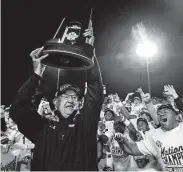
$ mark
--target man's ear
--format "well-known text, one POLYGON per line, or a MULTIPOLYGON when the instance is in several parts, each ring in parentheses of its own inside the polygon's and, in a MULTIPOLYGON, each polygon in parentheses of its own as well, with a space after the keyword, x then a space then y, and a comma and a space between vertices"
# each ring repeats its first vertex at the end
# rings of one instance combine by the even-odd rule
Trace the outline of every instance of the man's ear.
POLYGON ((54 106, 56 106, 58 99, 59 98, 54 98, 53 101, 54 106))

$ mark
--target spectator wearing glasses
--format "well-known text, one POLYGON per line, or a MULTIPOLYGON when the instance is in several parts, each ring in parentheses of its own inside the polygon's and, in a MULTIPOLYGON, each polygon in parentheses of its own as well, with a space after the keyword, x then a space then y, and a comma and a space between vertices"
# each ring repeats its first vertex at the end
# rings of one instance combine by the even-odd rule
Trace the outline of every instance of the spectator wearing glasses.
MULTIPOLYGON (((48 55, 41 56, 42 48, 40 48, 33 51, 30 56, 31 56, 33 61, 34 73, 26 83, 21 88, 18 92, 16 99, 10 109, 10 115, 18 126, 19 131, 23 133, 27 138, 35 144, 35 148, 33 154, 33 160, 31 164, 31 170, 36 171, 46 171, 44 170, 53 171, 93 171, 97 170, 97 144, 96 140, 97 128, 102 102, 102 95, 103 97, 101 80, 98 63, 95 56, 95 67, 87 71, 87 79, 88 87, 87 92, 84 97, 84 105, 79 114, 75 115, 75 110, 78 105, 78 102, 81 96, 81 90, 76 86, 66 84, 61 86, 59 90, 56 92, 56 96, 53 101, 55 108, 55 114, 59 119, 59 121, 50 121, 47 119, 42 117, 32 106, 31 102, 32 96, 35 92, 44 71, 41 61, 48 55)), ((89 30, 84 34, 90 38, 88 39, 93 39, 93 36, 89 30)))

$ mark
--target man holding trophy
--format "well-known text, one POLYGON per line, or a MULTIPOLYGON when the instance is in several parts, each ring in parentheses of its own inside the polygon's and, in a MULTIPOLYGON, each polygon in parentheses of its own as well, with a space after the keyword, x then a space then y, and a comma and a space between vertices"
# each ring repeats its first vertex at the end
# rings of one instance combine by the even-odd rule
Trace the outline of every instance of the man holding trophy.
MULTIPOLYGON (((97 144, 96 139, 97 129, 103 95, 102 90, 103 87, 101 77, 99 66, 95 54, 93 56, 94 67, 87 70, 85 70, 87 78, 87 92, 84 96, 84 105, 79 114, 76 115, 75 107, 78 105, 78 102, 81 98, 81 90, 77 86, 68 84, 61 85, 57 91, 53 100, 53 103, 55 107, 54 113, 58 118, 59 120, 54 121, 44 118, 32 107, 31 98, 40 82, 45 68, 43 64, 43 60, 49 57, 51 51, 45 51, 44 47, 32 51, 30 55, 33 62, 34 73, 20 89, 17 94, 16 100, 13 103, 10 110, 10 116, 18 126, 19 131, 35 144, 35 148, 33 154, 33 160, 31 166, 31 170, 36 171, 93 171, 97 170, 97 144)), ((91 25, 87 30, 81 35, 88 40, 83 44, 89 44, 93 46, 94 37, 91 25)), ((60 38, 56 46, 60 45, 60 38)), ((72 49, 73 44, 69 45, 72 49)))

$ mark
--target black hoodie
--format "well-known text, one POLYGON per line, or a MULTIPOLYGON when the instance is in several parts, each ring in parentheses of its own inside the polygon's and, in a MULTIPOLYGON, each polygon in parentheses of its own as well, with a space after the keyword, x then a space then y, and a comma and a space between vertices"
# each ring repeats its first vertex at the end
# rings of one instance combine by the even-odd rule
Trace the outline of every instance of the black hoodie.
POLYGON ((15 100, 10 109, 10 116, 18 126, 19 131, 25 135, 28 139, 35 143, 35 146, 31 168, 31 170, 36 171, 67 171, 93 171, 97 170, 97 144, 96 140, 97 128, 100 112, 102 101, 102 86, 99 75, 98 69, 95 64, 95 67, 87 72, 88 80, 88 90, 85 96, 85 100, 83 109, 80 114, 75 115, 77 116, 72 115, 68 118, 63 118, 60 114, 56 114, 60 117, 59 122, 51 122, 47 119, 43 118, 38 114, 36 110, 32 108, 31 99, 36 89, 41 78, 34 73, 24 85, 20 89, 15 100))

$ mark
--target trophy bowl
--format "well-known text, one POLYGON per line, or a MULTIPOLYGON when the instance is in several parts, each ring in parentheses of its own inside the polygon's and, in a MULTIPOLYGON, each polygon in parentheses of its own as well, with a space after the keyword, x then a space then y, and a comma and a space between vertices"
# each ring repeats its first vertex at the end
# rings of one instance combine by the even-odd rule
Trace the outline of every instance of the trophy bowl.
POLYGON ((88 44, 86 40, 89 38, 84 38, 83 33, 84 29, 82 29, 82 24, 79 22, 75 21, 73 22, 67 22, 66 24, 60 32, 60 36, 56 38, 56 36, 54 36, 54 38, 49 40, 45 43, 44 48, 42 53, 44 54, 48 54, 48 56, 41 62, 46 65, 58 68, 62 68, 68 70, 87 70, 93 67, 94 65, 93 49, 94 49, 92 45, 88 44))
POLYGON ((62 68, 68 70, 87 70, 93 67, 94 65, 93 52, 93 48, 92 46, 88 44, 84 44, 83 46, 71 45, 66 44, 62 43, 58 43, 58 39, 54 39, 47 41, 44 47, 43 54, 48 54, 48 58, 47 56, 42 62, 46 65, 58 68, 62 68))

